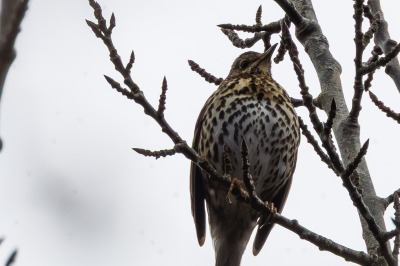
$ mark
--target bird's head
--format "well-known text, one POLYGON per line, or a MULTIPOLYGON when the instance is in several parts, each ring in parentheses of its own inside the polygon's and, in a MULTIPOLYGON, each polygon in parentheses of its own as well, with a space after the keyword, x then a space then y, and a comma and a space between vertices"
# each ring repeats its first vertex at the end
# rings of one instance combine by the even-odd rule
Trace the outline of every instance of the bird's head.
POLYGON ((248 74, 265 75, 269 76, 271 75, 270 71, 271 67, 271 60, 272 56, 277 44, 272 45, 267 51, 263 53, 259 53, 251 51, 241 54, 234 62, 229 73, 228 77, 232 77, 237 75, 248 74))

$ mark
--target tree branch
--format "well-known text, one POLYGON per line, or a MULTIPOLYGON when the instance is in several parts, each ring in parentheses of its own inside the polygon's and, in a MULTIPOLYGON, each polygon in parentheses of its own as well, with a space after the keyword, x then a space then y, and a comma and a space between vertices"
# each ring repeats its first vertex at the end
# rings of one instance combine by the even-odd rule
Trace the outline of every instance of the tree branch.
MULTIPOLYGON (((303 45, 311 60, 318 75, 321 88, 321 93, 318 99, 326 113, 330 111, 332 99, 334 99, 337 107, 336 115, 332 127, 345 167, 357 156, 360 147, 360 141, 359 124, 352 119, 349 119, 349 112, 345 102, 340 76, 341 72, 341 68, 330 52, 328 42, 319 25, 313 8, 311 0, 292 0, 297 10, 305 19, 299 19, 296 14, 296 35, 298 39, 303 45)), ((385 232, 385 226, 382 213, 383 206, 377 203, 377 198, 375 190, 364 158, 357 168, 361 188, 365 199, 369 199, 365 202, 372 216, 380 229, 385 232)), ((388 254, 384 251, 380 253, 380 245, 373 234, 370 232, 369 227, 361 215, 360 218, 363 229, 363 234, 368 250, 371 254, 388 254)), ((288 2, 284 0, 274 0, 279 3, 288 2)))
MULTIPOLYGON (((380 0, 368 0, 368 5, 370 8, 372 14, 375 14, 379 12, 380 16, 380 22, 377 28, 376 32, 374 36, 374 40, 375 44, 379 46, 383 50, 386 55, 393 50, 397 43, 391 39, 388 28, 388 23, 385 21, 383 12, 380 4, 380 0)), ((393 58, 386 67, 385 72, 391 77, 397 88, 400 93, 400 67, 399 62, 397 58, 393 58)))

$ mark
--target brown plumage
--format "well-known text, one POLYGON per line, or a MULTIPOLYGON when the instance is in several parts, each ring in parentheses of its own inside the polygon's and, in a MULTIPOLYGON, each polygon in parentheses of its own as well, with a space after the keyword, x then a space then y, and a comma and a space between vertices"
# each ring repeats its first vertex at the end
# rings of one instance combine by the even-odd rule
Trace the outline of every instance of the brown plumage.
MULTIPOLYGON (((248 147, 250 167, 249 171, 254 180, 257 193, 262 200, 272 202, 280 214, 285 203, 291 184, 293 173, 295 168, 298 148, 300 139, 298 119, 290 99, 284 89, 272 79, 270 70, 271 66, 271 58, 276 44, 265 53, 247 52, 239 56, 234 62, 228 76, 206 102, 198 118, 195 129, 193 147, 199 154, 207 158, 219 173, 223 174, 223 156, 224 144, 230 149, 230 159, 232 166, 232 176, 241 180, 242 174, 241 141, 245 141, 248 147)), ((256 225, 259 214, 247 205, 234 199, 230 203, 227 197, 228 189, 208 178, 207 174, 192 162, 191 167, 191 191, 192 213, 195 223, 199 245, 204 244, 206 223, 205 204, 206 201, 211 234, 216 255, 216 266, 238 266, 251 234, 256 225)), ((267 224, 258 229, 253 246, 253 254, 258 255, 274 224, 267 224)))

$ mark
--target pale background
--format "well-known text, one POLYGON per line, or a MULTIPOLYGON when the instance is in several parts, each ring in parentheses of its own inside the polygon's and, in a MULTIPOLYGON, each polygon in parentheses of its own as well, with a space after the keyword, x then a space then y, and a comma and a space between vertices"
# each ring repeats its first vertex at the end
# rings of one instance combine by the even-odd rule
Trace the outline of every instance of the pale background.
MULTIPOLYGON (((108 60, 106 48, 87 26, 84 19, 95 20, 87 1, 67 0, 52 1, 32 0, 16 44, 17 58, 9 72, 1 104, 0 134, 5 145, 0 155, 0 235, 6 238, 0 248, 0 266, 16 246, 19 251, 16 265, 64 266, 187 265, 213 265, 213 250, 209 235, 203 248, 198 246, 190 210, 189 189, 189 161, 180 155, 158 160, 137 155, 131 148, 163 149, 172 147, 172 143, 153 121, 144 115, 141 108, 111 89, 103 77, 103 73, 122 81, 108 60)), ((216 25, 221 23, 252 24, 258 5, 263 4, 263 23, 282 19, 283 13, 274 1, 144 1, 100 0, 107 19, 115 11, 117 22, 113 37, 120 54, 126 63, 132 48, 137 56, 132 76, 152 103, 157 105, 163 76, 167 75, 168 87, 166 118, 178 133, 190 143, 197 116, 204 102, 215 88, 189 69, 187 60, 192 59, 217 76, 225 77, 234 58, 243 51, 233 47, 216 25)), ((303 137, 293 184, 284 213, 289 218, 298 219, 301 224, 314 231, 357 250, 364 250, 357 213, 340 181, 320 160, 303 137)), ((387 118, 365 96, 361 116, 362 141, 370 137, 370 147, 367 158, 378 194, 385 197, 400 187, 398 158, 400 126, 387 118)), ((353 1, 322 0, 313 2, 325 35, 329 38, 331 51, 343 68, 342 80, 348 104, 351 104, 354 53, 352 9, 353 1)), ((249 247, 246 251, 241 265, 349 265, 345 261, 317 248, 286 229, 276 225, 260 255, 254 258, 249 247)), ((374 92, 390 106, 400 112, 398 92, 382 69, 374 79, 374 92)), ((273 66, 273 76, 294 97, 301 97, 290 61, 273 66)), ((400 4, 393 1, 381 1, 394 39, 400 40, 398 11, 400 4)), ((318 81, 303 48, 299 45, 309 87, 315 97, 319 90, 318 81)), ((262 46, 258 45, 251 50, 262 51, 262 46)), ((300 115, 306 116, 304 109, 297 109, 300 115)), ((274 35, 273 42, 279 42, 279 37, 274 35)), ((390 207, 388 217, 394 216, 390 207)))

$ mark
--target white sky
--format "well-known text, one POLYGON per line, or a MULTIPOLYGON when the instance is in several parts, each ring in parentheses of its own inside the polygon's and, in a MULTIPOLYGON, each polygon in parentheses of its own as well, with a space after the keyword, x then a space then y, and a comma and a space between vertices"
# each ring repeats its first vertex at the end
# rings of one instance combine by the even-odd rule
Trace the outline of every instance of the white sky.
MULTIPOLYGON (((9 73, 1 104, 0 134, 5 145, 0 155, 0 234, 6 238, 0 249, 0 265, 16 246, 19 250, 17 265, 63 266, 154 265, 214 265, 214 256, 209 234, 204 247, 198 247, 190 210, 189 189, 189 161, 180 155, 163 159, 144 158, 132 151, 132 147, 155 149, 172 148, 172 143, 151 119, 145 116, 140 107, 112 90, 102 76, 106 74, 122 82, 109 61, 106 48, 87 26, 84 19, 95 20, 87 1, 55 1, 33 0, 30 6, 17 41, 17 58, 9 73)), ((192 59, 217 76, 225 77, 234 58, 243 51, 233 47, 216 25, 222 23, 253 24, 257 6, 263 5, 263 23, 283 18, 283 13, 274 1, 178 1, 145 1, 101 0, 106 18, 115 12, 117 21, 113 39, 125 63, 133 48, 137 57, 132 76, 152 103, 157 104, 163 76, 167 75, 168 87, 166 118, 185 140, 191 143, 195 122, 202 105, 216 87, 204 81, 188 67, 187 60, 192 59)), ((339 179, 324 166, 303 137, 293 184, 283 215, 297 220, 304 226, 351 248, 365 250, 361 235, 357 213, 339 179)), ((388 119, 365 96, 361 116, 362 141, 371 138, 367 160, 378 194, 385 197, 398 188, 399 163, 395 152, 400 148, 396 138, 400 133, 400 126, 388 119)), ((348 104, 351 104, 354 52, 352 10, 353 1, 315 1, 314 6, 332 52, 343 68, 342 80, 348 104)), ((254 257, 247 249, 241 265, 348 265, 345 261, 327 252, 322 252, 290 231, 276 225, 260 255, 254 257)), ((390 106, 400 112, 398 91, 382 71, 375 77, 373 91, 390 106)), ((301 97, 290 61, 273 66, 273 76, 294 97, 301 97)), ((384 3, 385 15, 390 24, 391 36, 400 40, 400 34, 397 30, 399 3, 384 3)), ((302 47, 298 45, 306 72, 308 85, 315 96, 320 91, 316 76, 302 47)), ((251 50, 262 51, 259 44, 251 50)), ((304 110, 298 109, 299 114, 306 117, 304 110)), ((279 42, 275 35, 272 42, 279 42)))

